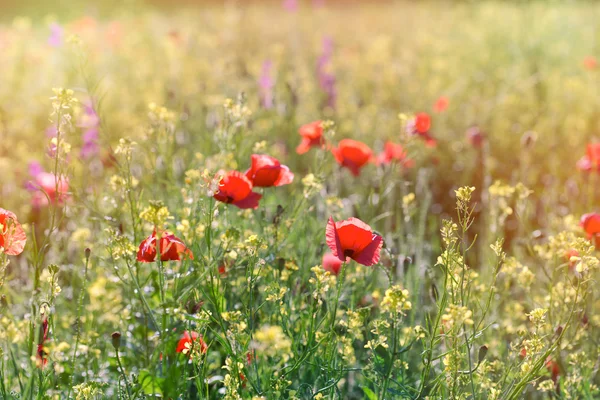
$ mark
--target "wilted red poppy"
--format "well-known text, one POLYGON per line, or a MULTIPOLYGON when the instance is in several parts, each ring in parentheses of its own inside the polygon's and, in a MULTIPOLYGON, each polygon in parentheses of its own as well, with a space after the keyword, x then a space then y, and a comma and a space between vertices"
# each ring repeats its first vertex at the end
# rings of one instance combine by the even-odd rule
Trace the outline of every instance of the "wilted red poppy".
POLYGON ((482 132, 479 127, 475 126, 473 126, 468 129, 467 128, 466 135, 467 139, 472 146, 478 148, 476 147, 481 147, 483 143, 484 136, 482 132))
POLYGON ((336 222, 330 217, 326 230, 326 242, 332 251, 333 255, 343 262, 349 257, 362 265, 369 266, 376 264, 380 258, 380 251, 383 244, 383 239, 380 235, 373 233, 371 227, 362 221, 353 217, 343 221, 336 222))
MULTIPOLYGON (((179 261, 181 258, 181 254, 183 254, 190 259, 194 259, 192 252, 187 247, 182 240, 166 231, 163 231, 160 243, 161 261, 179 261)), ((152 234, 152 235, 143 240, 139 247, 137 258, 138 261, 147 263, 155 261, 157 252, 156 249, 156 230, 152 234)))
POLYGON ((294 175, 287 166, 281 165, 279 161, 273 157, 266 155, 253 154, 251 157, 251 167, 245 174, 255 187, 263 187, 280 186, 288 184, 293 181, 294 175))
POLYGON ((372 150, 365 144, 359 141, 348 139, 344 139, 339 142, 338 147, 331 150, 336 160, 340 165, 349 169, 354 176, 358 176, 362 167, 372 160, 372 150))
POLYGON ((22 253, 26 243, 26 235, 20 223, 19 223, 15 214, 0 207, 0 247, 5 254, 10 255, 18 255, 22 253))
POLYGON ((406 128, 408 133, 413 135, 417 135, 425 140, 425 144, 429 147, 435 147, 437 143, 435 139, 431 136, 429 131, 431 127, 431 117, 427 113, 421 112, 416 114, 414 118, 408 121, 406 128))
POLYGON ((47 364, 47 354, 45 350, 44 345, 48 338, 49 326, 47 317, 43 316, 42 321, 40 328, 40 337, 39 342, 37 346, 36 359, 36 363, 38 367, 43 369, 47 364))
POLYGON ((584 230, 590 240, 594 240, 597 242, 600 235, 600 214, 596 213, 590 213, 582 216, 580 221, 580 225, 584 230))
POLYGON ((243 174, 237 171, 231 171, 222 178, 219 184, 219 191, 214 196, 214 198, 225 203, 232 204, 242 209, 257 208, 262 195, 252 191, 253 186, 251 181, 243 174))
POLYGON ((325 143, 323 135, 322 121, 315 121, 308 124, 301 126, 298 133, 302 136, 302 140, 296 149, 297 154, 303 154, 309 151, 311 147, 322 147, 325 143))
POLYGON ((199 348, 202 354, 206 353, 208 347, 201 336, 197 332, 193 332, 185 331, 183 335, 179 341, 176 348, 176 352, 186 354, 190 353, 193 348, 199 348))
POLYGON ((399 163, 403 166, 407 168, 412 168, 415 162, 407 157, 407 153, 402 146, 403 145, 393 143, 389 141, 384 144, 384 151, 378 155, 377 160, 378 165, 386 165, 395 162, 399 163))
POLYGON ((335 255, 329 252, 323 255, 322 264, 324 270, 328 271, 334 275, 338 275, 343 262, 335 255))
POLYGON ((435 112, 439 113, 443 112, 448 108, 449 104, 449 100, 448 98, 444 96, 440 96, 436 101, 433 108, 435 112))
POLYGON ((585 68, 589 70, 592 70, 596 68, 598 63, 597 62, 596 58, 592 56, 586 56, 584 59, 583 63, 585 68))

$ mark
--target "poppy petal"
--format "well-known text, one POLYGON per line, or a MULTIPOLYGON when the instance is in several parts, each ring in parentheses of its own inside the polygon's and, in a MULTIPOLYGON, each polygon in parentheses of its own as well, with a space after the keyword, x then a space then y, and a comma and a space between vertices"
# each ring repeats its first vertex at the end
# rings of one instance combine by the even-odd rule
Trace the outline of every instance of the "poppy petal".
POLYGON ((357 255, 353 257, 355 261, 366 266, 370 266, 378 263, 380 258, 380 251, 383 245, 383 237, 374 234, 371 243, 366 247, 357 255))
POLYGON ((331 216, 327 223, 326 232, 326 242, 329 247, 332 251, 332 254, 337 257, 342 261, 344 261, 344 253, 340 241, 340 239, 337 232, 336 225, 332 217, 331 216))
POLYGON ((251 208, 255 209, 258 208, 259 202, 259 201, 262 197, 262 195, 254 192, 250 192, 245 198, 238 201, 233 202, 234 205, 242 209, 247 209, 251 208))
POLYGON ((274 186, 280 186, 292 183, 294 178, 294 174, 290 171, 288 167, 284 165, 282 165, 280 171, 279 177, 274 184, 274 186))

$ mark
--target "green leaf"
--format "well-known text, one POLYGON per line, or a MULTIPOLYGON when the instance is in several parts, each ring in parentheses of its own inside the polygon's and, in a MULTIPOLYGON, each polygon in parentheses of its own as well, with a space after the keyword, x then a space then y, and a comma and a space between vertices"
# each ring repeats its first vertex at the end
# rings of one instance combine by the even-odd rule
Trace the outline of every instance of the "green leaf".
POLYGON ((161 386, 164 382, 164 378, 160 378, 153 376, 150 372, 146 370, 141 370, 138 377, 138 382, 140 386, 144 393, 149 395, 156 394, 162 394, 161 386))
POLYGON ((369 400, 377 400, 377 396, 376 395, 372 390, 367 387, 362 387, 362 390, 369 400))

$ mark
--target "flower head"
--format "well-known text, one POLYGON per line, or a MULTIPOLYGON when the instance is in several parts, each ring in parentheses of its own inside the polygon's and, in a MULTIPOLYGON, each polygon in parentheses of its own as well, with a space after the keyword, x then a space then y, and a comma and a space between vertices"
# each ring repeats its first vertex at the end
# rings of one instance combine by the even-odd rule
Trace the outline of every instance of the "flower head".
POLYGON ((32 201, 34 207, 46 206, 50 203, 61 204, 68 198, 69 183, 68 178, 64 176, 57 177, 52 173, 41 171, 36 171, 37 175, 33 176, 33 182, 28 184, 28 188, 36 191, 33 196, 32 201))
POLYGON ((428 113, 423 112, 415 114, 414 118, 408 121, 406 127, 408 133, 412 135, 417 135, 424 139, 427 146, 430 147, 435 147, 437 143, 435 139, 430 135, 431 122, 431 118, 428 113))
POLYGON ((288 184, 293 181, 294 175, 287 166, 281 165, 279 161, 273 157, 267 155, 253 154, 251 157, 252 162, 251 167, 245 174, 255 187, 263 187, 280 186, 288 184))
POLYGON ((443 112, 448 108, 449 104, 449 100, 448 98, 444 96, 440 96, 436 101, 434 104, 434 111, 438 113, 442 113, 443 112))
POLYGON ((237 171, 231 171, 224 176, 220 181, 219 186, 219 191, 213 195, 216 200, 230 204, 232 204, 242 209, 253 208, 257 208, 262 195, 252 191, 253 186, 251 181, 243 174, 237 171))
POLYGON ((185 331, 182 336, 177 345, 176 349, 176 353, 189 354, 191 359, 194 353, 199 353, 203 354, 206 353, 208 346, 204 341, 201 335, 196 332, 185 331))
POLYGON ((22 253, 26 243, 26 235, 20 223, 19 223, 15 214, 0 207, 0 252, 3 252, 8 255, 18 255, 22 253))
POLYGON ((412 168, 414 165, 414 160, 408 158, 407 153, 404 149, 402 145, 393 143, 389 141, 384 144, 384 151, 378 155, 377 160, 378 165, 387 165, 396 162, 404 167, 408 168, 412 168))
POLYGON ((586 233, 589 239, 590 239, 600 236, 600 214, 596 213, 589 213, 582 216, 580 221, 580 225, 586 233))
POLYGON ((379 235, 373 232, 370 226, 358 219, 353 217, 343 221, 336 222, 330 217, 326 230, 326 241, 331 250, 333 255, 337 257, 343 262, 348 257, 363 265, 368 266, 374 265, 379 261, 380 255, 380 251, 383 245, 383 238, 379 235))
MULTIPOLYGON (((181 259, 181 255, 183 254, 191 259, 194 259, 192 252, 187 247, 182 240, 166 231, 163 231, 160 243, 160 247, 161 261, 178 261, 181 259)), ((143 240, 138 249, 137 258, 138 261, 147 263, 155 261, 157 253, 156 244, 157 244, 156 235, 156 230, 152 234, 152 235, 143 240)))
POLYGON ((584 67, 588 70, 593 70, 597 68, 598 63, 595 57, 591 56, 586 56, 583 61, 583 63, 584 67))
POLYGON ((331 150, 338 164, 349 169, 354 176, 359 176, 361 168, 371 161, 372 155, 372 150, 365 144, 359 141, 348 139, 342 139, 339 143, 338 147, 331 150))
POLYGON ((311 147, 322 147, 324 144, 322 121, 318 120, 301 126, 298 133, 302 136, 302 140, 300 144, 296 149, 297 154, 303 154, 309 151, 311 147))

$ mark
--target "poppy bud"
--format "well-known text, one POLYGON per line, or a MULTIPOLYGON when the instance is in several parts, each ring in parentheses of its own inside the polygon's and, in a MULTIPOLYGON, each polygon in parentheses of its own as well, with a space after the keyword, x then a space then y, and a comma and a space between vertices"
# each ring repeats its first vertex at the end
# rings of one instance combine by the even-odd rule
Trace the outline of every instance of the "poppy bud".
POLYGON ((5 295, 4 294, 0 296, 0 306, 3 308, 7 307, 8 305, 7 299, 5 295))
POLYGON ((111 335, 112 337, 112 344, 115 349, 116 350, 118 350, 120 348, 121 340, 121 333, 117 331, 116 331, 111 335))
POLYGON ((484 360, 486 356, 488 351, 488 347, 484 345, 483 345, 479 348, 478 359, 478 363, 480 363, 484 360))
POLYGON ((86 248, 84 251, 85 258, 88 259, 89 259, 91 254, 91 250, 90 248, 86 248))

